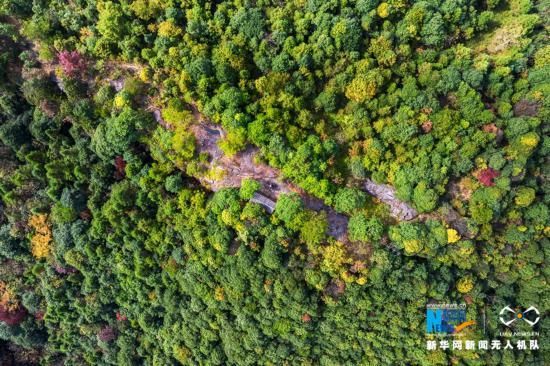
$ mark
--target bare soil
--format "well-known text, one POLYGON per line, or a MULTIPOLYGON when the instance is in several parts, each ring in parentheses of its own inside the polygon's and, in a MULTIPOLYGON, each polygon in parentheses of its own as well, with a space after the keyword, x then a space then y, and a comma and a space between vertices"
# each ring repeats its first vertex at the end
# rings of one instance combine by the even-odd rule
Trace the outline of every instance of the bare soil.
MULTIPOLYGON (((338 240, 347 241, 347 229, 348 217, 335 211, 332 207, 328 206, 320 199, 310 195, 300 188, 283 179, 280 171, 257 161, 258 148, 250 146, 231 157, 224 155, 217 143, 224 137, 224 132, 221 127, 209 121, 200 113, 195 105, 190 105, 196 122, 189 127, 196 138, 196 145, 198 153, 207 153, 210 158, 209 165, 211 169, 221 169, 224 173, 215 179, 199 178, 201 182, 214 191, 229 187, 240 187, 242 179, 249 178, 254 179, 263 184, 260 193, 269 199, 276 200, 280 194, 294 192, 300 195, 306 208, 319 212, 323 211, 327 214, 328 226, 328 234, 338 240)), ((391 215, 401 220, 411 220, 419 214, 411 206, 395 197, 395 191, 391 186, 377 184, 368 179, 365 184, 366 191, 377 198, 382 202, 389 205, 391 215)), ((160 113, 153 111, 158 123, 165 125, 160 113)))

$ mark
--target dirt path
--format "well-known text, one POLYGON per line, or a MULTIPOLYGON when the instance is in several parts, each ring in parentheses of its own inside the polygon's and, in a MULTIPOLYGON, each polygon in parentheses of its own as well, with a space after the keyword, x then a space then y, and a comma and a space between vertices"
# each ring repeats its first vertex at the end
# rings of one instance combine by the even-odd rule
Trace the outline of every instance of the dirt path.
MULTIPOLYGON (((225 155, 217 144, 224 136, 224 132, 221 127, 207 120, 198 110, 196 106, 190 105, 196 122, 189 127, 196 139, 197 153, 207 153, 210 158, 208 165, 209 171, 218 171, 222 173, 214 179, 207 177, 197 177, 202 184, 213 191, 231 187, 240 187, 243 179, 250 178, 262 183, 257 201, 271 211, 276 201, 281 194, 298 193, 301 197, 306 208, 318 212, 323 211, 327 214, 328 227, 327 233, 338 240, 347 241, 346 237, 348 217, 338 213, 318 199, 308 194, 298 187, 283 179, 280 171, 256 160, 258 149, 250 146, 231 157, 225 155)), ((162 118, 160 111, 153 107, 149 107, 158 123, 166 127, 166 123, 162 118)))
MULTIPOLYGON (((280 171, 257 160, 258 148, 250 146, 231 157, 226 156, 217 144, 226 134, 220 126, 209 121, 205 116, 201 114, 196 105, 189 105, 195 121, 189 128, 195 136, 197 153, 207 153, 210 159, 208 165, 210 171, 219 170, 222 174, 214 180, 204 176, 197 178, 202 185, 214 191, 231 187, 240 187, 243 179, 251 178, 261 183, 260 192, 254 197, 253 201, 262 205, 271 213, 280 194, 296 193, 301 197, 305 208, 318 212, 326 212, 328 224, 327 234, 343 242, 348 242, 347 235, 347 227, 349 219, 346 215, 338 213, 331 207, 325 204, 322 200, 311 195, 292 183, 283 179, 280 171)), ((389 207, 390 215, 400 221, 408 221, 416 219, 422 221, 431 219, 436 220, 443 220, 456 229, 462 236, 467 238, 471 236, 464 220, 452 207, 447 207, 440 213, 419 214, 411 205, 397 198, 395 188, 389 185, 376 183, 369 179, 365 179, 363 187, 367 193, 389 207)), ((172 128, 162 119, 161 110, 149 103, 147 109, 154 114, 155 120, 165 128, 172 128)))
MULTIPOLYGON (((196 122, 190 128, 196 139, 197 152, 206 153, 210 156, 209 167, 210 171, 218 170, 221 174, 215 179, 210 179, 206 177, 199 178, 202 184, 214 191, 229 187, 240 187, 242 180, 246 178, 253 178, 262 184, 260 195, 270 200, 273 204, 263 205, 271 209, 280 194, 295 192, 300 195, 306 208, 319 212, 323 211, 327 214, 328 226, 328 234, 338 240, 347 241, 347 230, 348 216, 339 213, 319 199, 310 195, 292 183, 282 179, 282 175, 279 170, 257 161, 258 149, 251 146, 231 157, 225 156, 217 144, 224 136, 224 132, 220 126, 209 121, 200 113, 195 105, 190 106, 196 122)), ((365 190, 370 194, 389 206, 391 215, 400 220, 410 220, 418 216, 417 211, 408 204, 397 199, 393 187, 386 185, 377 184, 368 179, 365 183, 365 190)), ((153 109, 153 113, 158 123, 167 125, 162 119, 160 111, 153 109)))
MULTIPOLYGON (((195 134, 197 153, 205 153, 209 156, 208 169, 212 174, 197 178, 202 184, 213 191, 231 187, 240 187, 243 179, 248 178, 254 179, 261 183, 262 187, 259 193, 258 202, 267 208, 271 211, 280 195, 294 192, 300 195, 306 208, 314 211, 326 213, 328 224, 327 234, 341 241, 347 242, 347 232, 348 216, 338 213, 320 199, 310 195, 295 185, 283 179, 280 171, 257 160, 258 148, 250 146, 231 157, 225 155, 218 145, 219 141, 225 137, 225 133, 221 127, 211 122, 201 114, 196 105, 191 104, 190 108, 195 121, 189 128, 195 134)), ((379 185, 367 179, 364 189, 382 202, 389 205, 391 215, 400 220, 409 220, 419 215, 412 207, 396 198, 394 189, 386 185, 379 185)), ((163 120, 161 111, 150 98, 145 98, 139 103, 147 110, 152 113, 156 121, 167 129, 172 127, 163 120)), ((103 66, 107 73, 112 72, 117 68, 132 73, 139 71, 141 66, 129 63, 108 62, 103 66)), ((63 83, 55 75, 55 64, 42 64, 42 70, 55 80, 61 89, 63 83)), ((124 75, 109 80, 109 84, 117 91, 123 90, 125 79, 124 75)))

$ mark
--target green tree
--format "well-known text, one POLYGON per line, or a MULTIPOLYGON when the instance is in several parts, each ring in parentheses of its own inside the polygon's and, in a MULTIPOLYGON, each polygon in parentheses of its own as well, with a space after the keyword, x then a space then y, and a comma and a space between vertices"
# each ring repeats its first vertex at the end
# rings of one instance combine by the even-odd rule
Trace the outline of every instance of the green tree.
POLYGON ((104 159, 112 159, 116 155, 120 155, 127 151, 133 143, 137 142, 139 138, 143 135, 152 124, 151 118, 144 114, 129 108, 124 108, 121 113, 99 124, 92 137, 92 146, 99 156, 104 159))
POLYGON ((348 230, 349 238, 354 241, 358 241, 373 242, 380 240, 382 236, 384 231, 384 227, 382 223, 378 218, 374 217, 369 218, 364 214, 360 213, 358 214, 354 214, 350 219, 348 223, 348 230))
POLYGON ((302 224, 300 230, 300 237, 309 247, 313 247, 322 243, 326 239, 326 235, 328 227, 328 223, 325 211, 318 213, 312 213, 308 215, 308 216, 302 224))
POLYGON ((304 221, 305 217, 305 213, 302 202, 300 198, 297 194, 281 194, 276 203, 275 211, 275 215, 285 223, 290 229, 296 230, 300 228, 304 221))
POLYGON ((436 193, 433 189, 427 187, 427 183, 422 180, 415 188, 413 192, 413 201, 417 209, 421 212, 429 212, 433 210, 436 206, 438 197, 436 193))
POLYGON ((335 196, 334 205, 336 211, 344 213, 351 213, 355 210, 360 208, 364 206, 366 202, 366 194, 362 191, 355 188, 342 188, 337 191, 335 196))
POLYGON ((250 200, 254 194, 255 193, 261 188, 261 184, 257 181, 253 179, 247 178, 242 180, 241 185, 239 192, 241 198, 250 200))

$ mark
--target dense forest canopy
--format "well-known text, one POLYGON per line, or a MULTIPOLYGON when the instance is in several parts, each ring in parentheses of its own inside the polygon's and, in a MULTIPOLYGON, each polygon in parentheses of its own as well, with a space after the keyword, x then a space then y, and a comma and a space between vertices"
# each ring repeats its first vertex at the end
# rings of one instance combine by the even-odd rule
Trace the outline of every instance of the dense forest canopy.
POLYGON ((540 365, 548 363, 549 296, 550 220, 549 150, 550 88, 549 2, 545 0, 298 0, 286 1, 120 0, 0 0, 0 364, 62 365, 540 365), (540 321, 532 328, 525 322, 515 322, 512 331, 538 332, 540 349, 490 350, 426 349, 426 342, 436 338, 426 334, 426 305, 438 303, 466 304, 468 319, 484 319, 463 331, 464 340, 501 339, 504 329, 497 316, 507 304, 517 309, 533 306, 540 310, 540 321))

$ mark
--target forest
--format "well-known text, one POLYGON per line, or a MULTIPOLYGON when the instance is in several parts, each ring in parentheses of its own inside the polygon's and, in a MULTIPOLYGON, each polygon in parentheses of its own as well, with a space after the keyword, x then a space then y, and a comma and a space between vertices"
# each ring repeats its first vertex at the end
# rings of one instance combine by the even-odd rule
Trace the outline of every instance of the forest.
POLYGON ((550 0, 35 0, 0 0, 0 365, 319 365, 323 366, 388 365, 549 365, 548 333, 550 329, 550 81, 550 0), (426 332, 428 304, 465 304, 467 319, 477 322, 461 331, 461 340, 507 340, 504 331, 518 332, 512 341, 527 340, 528 349, 427 349, 427 342, 444 339, 426 332), (517 311, 534 306, 541 315, 535 326, 518 320, 509 328, 498 317, 506 305, 517 311), (535 333, 540 349, 528 348, 535 333))

